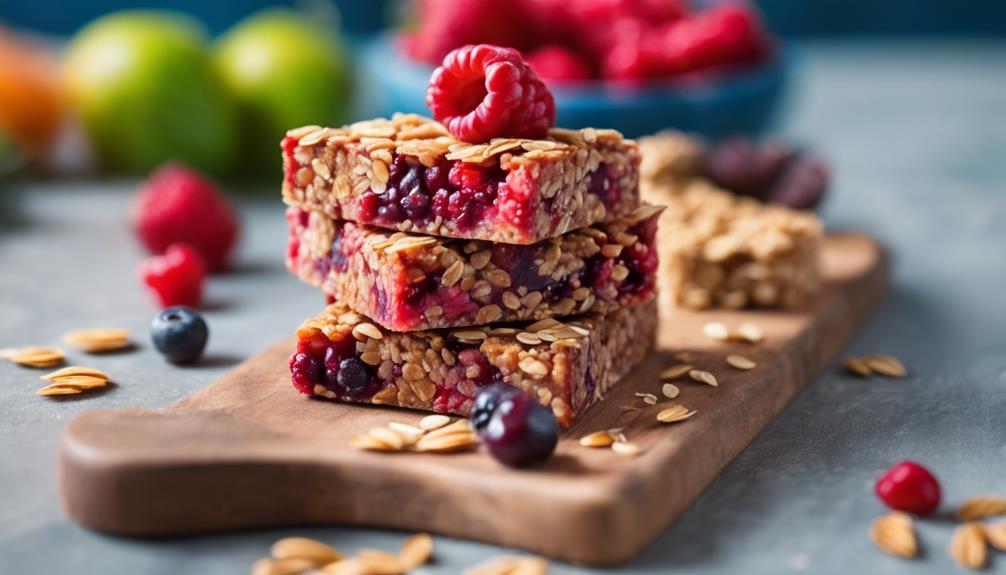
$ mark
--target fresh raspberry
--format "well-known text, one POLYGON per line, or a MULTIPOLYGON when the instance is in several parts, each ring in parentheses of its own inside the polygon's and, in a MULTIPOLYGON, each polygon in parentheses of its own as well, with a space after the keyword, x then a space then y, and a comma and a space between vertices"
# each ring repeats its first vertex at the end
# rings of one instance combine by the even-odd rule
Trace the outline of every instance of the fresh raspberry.
POLYGON ((168 164, 155 171, 138 193, 133 206, 133 221, 141 241, 154 254, 164 253, 168 246, 175 243, 186 243, 198 250, 209 271, 217 271, 226 264, 238 234, 238 225, 233 209, 212 183, 193 170, 179 164, 168 164))
POLYGON ((728 2, 716 6, 708 11, 671 23, 660 28, 662 48, 662 73, 677 74, 713 67, 751 62, 763 57, 768 51, 767 36, 755 12, 747 4, 728 2))
POLYGON ((436 119, 444 124, 450 133, 460 140, 473 143, 485 142, 495 137, 543 138, 555 121, 555 104, 551 93, 515 49, 482 44, 463 47, 450 52, 431 76, 426 95, 426 101, 436 119))
POLYGON ((163 308, 179 305, 198 308, 201 300, 203 281, 207 272, 200 254, 191 246, 184 244, 171 244, 163 255, 151 256, 140 263, 140 279, 148 286, 163 308))
POLYGON ((588 80, 592 75, 588 63, 575 52, 565 47, 558 45, 547 45, 528 55, 527 63, 541 79, 547 83, 558 84, 588 80))
POLYGON ((528 26, 529 12, 524 1, 476 0, 422 0, 417 5, 420 27, 412 34, 405 37, 403 42, 406 53, 412 58, 436 65, 452 50, 468 44, 486 43, 524 49, 534 45, 536 35, 532 26, 528 26))

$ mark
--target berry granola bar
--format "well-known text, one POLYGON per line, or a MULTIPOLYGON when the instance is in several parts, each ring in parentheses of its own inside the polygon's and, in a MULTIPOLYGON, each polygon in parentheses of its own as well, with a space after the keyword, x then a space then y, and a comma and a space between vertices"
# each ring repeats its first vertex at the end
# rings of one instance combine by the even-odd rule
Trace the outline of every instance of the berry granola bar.
POLYGON ((640 159, 637 144, 612 130, 578 130, 550 129, 548 138, 537 140, 497 138, 485 144, 468 144, 451 137, 442 124, 420 116, 396 114, 391 120, 379 119, 337 128, 305 127, 289 131, 282 144, 284 163, 283 195, 287 204, 325 213, 333 218, 415 233, 516 244, 529 244, 632 212, 638 207, 638 170, 640 159))
POLYGON ((677 306, 693 309, 716 307, 734 309, 753 307, 776 308, 797 308, 804 304, 820 286, 819 251, 822 235, 822 223, 813 214, 786 208, 731 194, 702 179, 697 178, 671 186, 643 185, 643 196, 647 201, 668 206, 661 216, 657 243, 660 262, 660 304, 665 309, 677 306))
POLYGON ((497 244, 476 240, 463 240, 411 235, 334 220, 320 213, 288 207, 290 234, 287 267, 307 283, 315 285, 386 328, 397 331, 481 325, 497 322, 532 320, 587 312, 602 313, 649 300, 654 294, 657 269, 656 228, 660 208, 646 206, 627 216, 530 245, 497 244))
POLYGON ((298 347, 290 362, 293 385, 304 394, 353 402, 391 405, 467 416, 479 389, 497 381, 518 387, 552 409, 561 426, 566 427, 640 362, 654 342, 657 317, 654 301, 642 305, 623 308, 606 315, 593 314, 561 322, 552 318, 521 326, 469 328, 401 333, 386 331, 341 303, 332 304, 321 315, 307 320, 297 331, 298 347))

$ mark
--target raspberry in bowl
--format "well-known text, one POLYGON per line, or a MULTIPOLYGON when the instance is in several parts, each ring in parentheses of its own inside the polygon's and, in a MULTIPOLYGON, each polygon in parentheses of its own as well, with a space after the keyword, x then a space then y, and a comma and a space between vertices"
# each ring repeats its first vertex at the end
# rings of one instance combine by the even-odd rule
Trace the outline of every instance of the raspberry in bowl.
MULTIPOLYGON (((682 2, 613 0, 517 0, 505 3, 511 12, 520 15, 523 34, 511 34, 503 38, 519 49, 554 94, 557 125, 573 128, 602 125, 634 138, 668 126, 714 138, 733 134, 757 134, 769 129, 784 92, 792 58, 763 27, 753 4, 729 1, 695 13, 682 2)), ((461 22, 472 20, 480 9, 467 2, 432 3, 420 11, 420 27, 407 34, 391 33, 375 39, 365 52, 368 69, 380 89, 381 109, 375 111, 389 114, 395 111, 424 113, 426 80, 448 49, 479 42, 500 42, 476 29, 454 34, 461 22), (434 4, 443 4, 430 27, 423 20, 434 4), (416 47, 437 44, 437 51, 416 50, 416 47), (448 25, 451 13, 458 22, 448 25)))

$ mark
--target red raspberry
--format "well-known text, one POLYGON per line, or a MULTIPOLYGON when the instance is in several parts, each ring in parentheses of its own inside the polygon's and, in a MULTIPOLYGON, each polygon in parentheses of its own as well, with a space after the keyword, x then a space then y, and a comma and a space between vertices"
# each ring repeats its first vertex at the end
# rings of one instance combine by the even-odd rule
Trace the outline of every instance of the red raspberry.
POLYGON ((135 227, 141 240, 153 254, 163 253, 168 246, 175 243, 187 243, 199 252, 210 271, 217 271, 226 264, 238 233, 238 224, 232 208, 225 198, 219 194, 214 185, 193 170, 179 164, 169 164, 156 170, 139 192, 134 202, 133 217, 135 227))
POLYGON ((202 285, 207 271, 199 254, 192 246, 185 244, 171 244, 163 255, 151 256, 140 263, 140 279, 148 286, 163 308, 179 305, 191 307, 199 307, 202 293, 202 285))
POLYGON ((432 73, 426 95, 426 101, 436 119, 444 124, 450 133, 460 140, 472 143, 485 142, 495 137, 543 138, 555 121, 555 105, 552 95, 515 49, 482 44, 456 49, 445 57, 442 64, 432 73))
POLYGON ((404 46, 407 54, 415 59, 436 65, 452 50, 465 45, 483 43, 514 47, 520 49, 531 47, 535 43, 533 27, 526 25, 531 15, 524 2, 492 0, 422 0, 417 6, 420 23, 418 28, 412 35, 405 37, 404 46))
POLYGON ((528 55, 527 63, 543 81, 547 83, 558 84, 588 80, 592 76, 590 68, 586 61, 575 52, 565 47, 557 45, 547 45, 528 55))
POLYGON ((878 479, 875 488, 876 493, 885 504, 892 509, 909 512, 921 516, 927 515, 936 509, 939 504, 941 493, 940 485, 936 479, 926 468, 919 464, 911 461, 903 461, 891 468, 878 479))
POLYGON ((719 5, 703 13, 671 23, 660 28, 656 33, 661 36, 662 72, 670 74, 683 73, 717 66, 750 62, 762 58, 768 49, 767 36, 755 12, 747 4, 727 2, 719 5))

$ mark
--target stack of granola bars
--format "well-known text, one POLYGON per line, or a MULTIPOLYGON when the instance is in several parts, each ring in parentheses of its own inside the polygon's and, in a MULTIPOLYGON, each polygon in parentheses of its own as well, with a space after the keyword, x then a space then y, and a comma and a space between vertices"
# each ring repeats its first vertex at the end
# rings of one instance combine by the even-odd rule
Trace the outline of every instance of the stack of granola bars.
POLYGON ((284 171, 283 193, 290 231, 287 267, 302 280, 323 290, 335 302, 298 329, 298 348, 290 363, 294 386, 305 394, 346 401, 392 405, 467 416, 480 389, 497 381, 516 386, 550 407, 561 425, 568 426, 641 360, 653 343, 655 328, 656 231, 659 209, 639 204, 639 147, 613 130, 552 130, 541 140, 498 138, 484 144, 470 144, 453 139, 441 124, 420 116, 400 115, 337 128, 305 127, 290 131, 283 141, 284 171))

